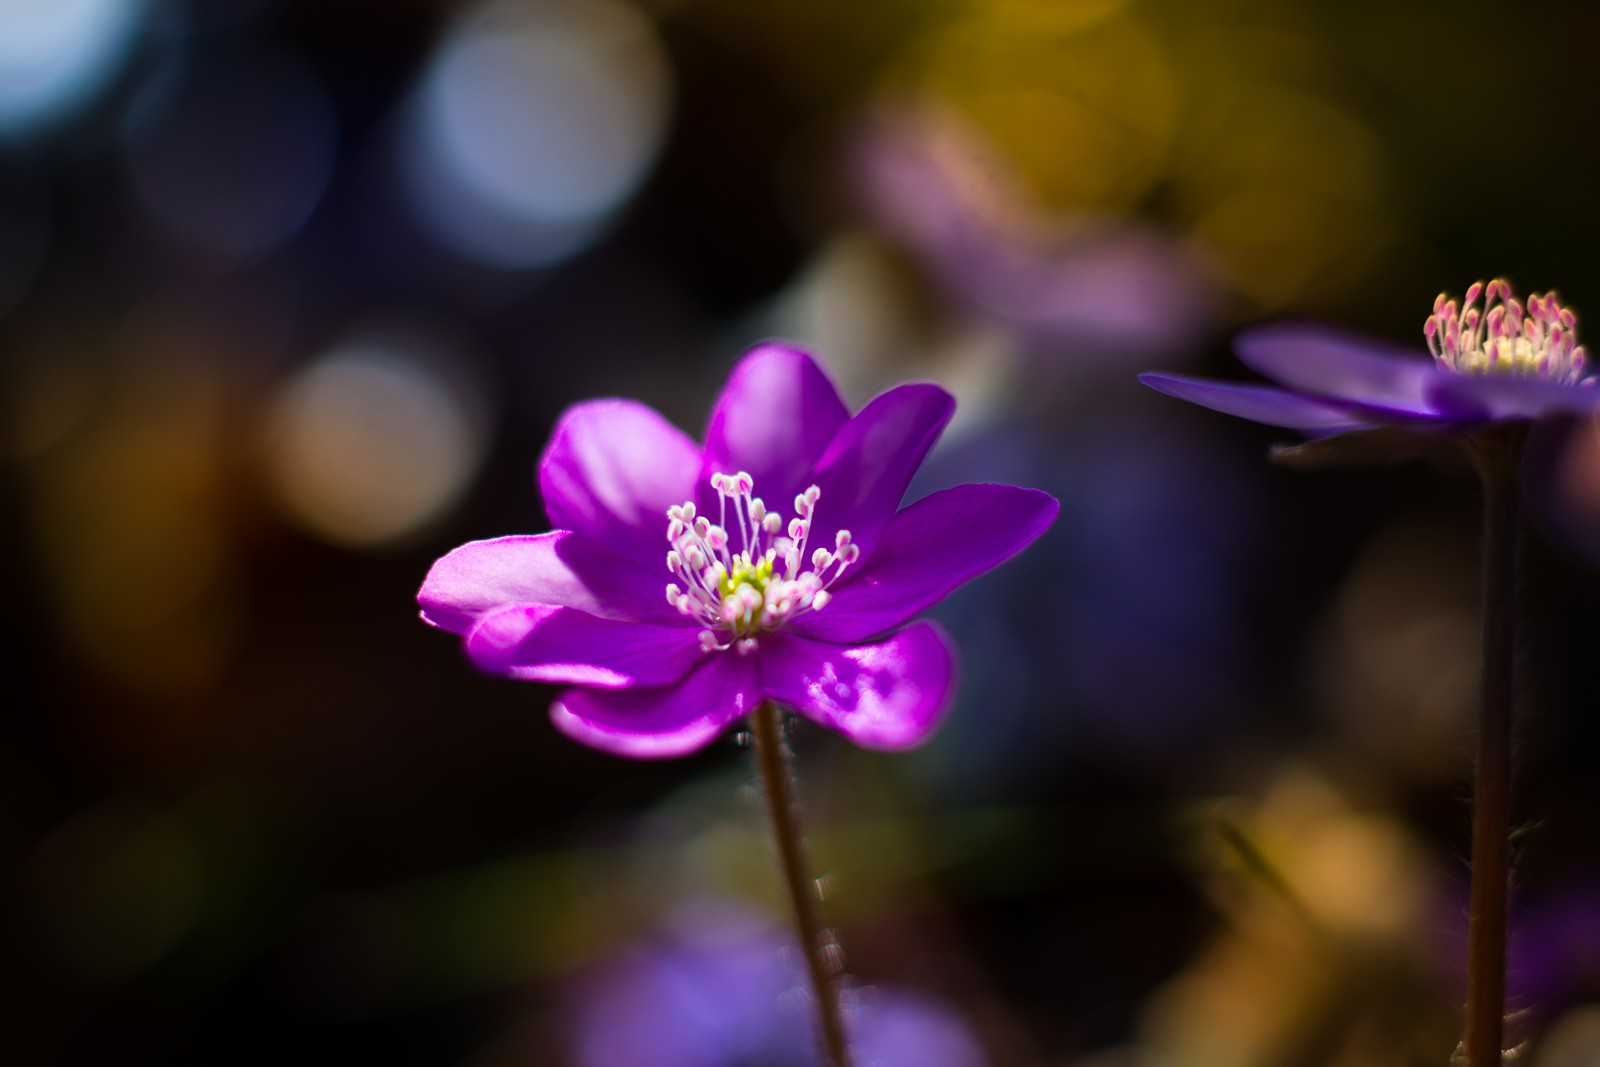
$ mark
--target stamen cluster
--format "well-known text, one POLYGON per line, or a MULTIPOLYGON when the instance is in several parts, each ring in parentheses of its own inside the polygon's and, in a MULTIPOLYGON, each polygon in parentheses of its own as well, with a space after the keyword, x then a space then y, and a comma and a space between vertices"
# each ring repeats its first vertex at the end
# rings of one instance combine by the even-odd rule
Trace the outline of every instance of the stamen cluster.
POLYGON ((719 520, 714 524, 698 513, 693 501, 667 509, 668 570, 684 584, 668 583, 666 598, 679 612, 706 625, 699 642, 707 652, 735 647, 745 655, 756 648, 756 636, 808 611, 821 610, 832 596, 827 590, 860 556, 849 530, 838 530, 833 550, 818 546, 807 559, 806 549, 820 490, 815 484, 794 498, 794 516, 785 527, 781 518, 753 494, 753 478, 743 471, 733 474, 715 473, 709 481, 719 496, 719 520), (728 529, 730 505, 740 541, 736 551, 728 529))
POLYGON ((1486 284, 1479 282, 1469 287, 1460 306, 1444 292, 1436 298, 1433 312, 1423 327, 1430 352, 1440 364, 1453 371, 1470 374, 1508 373, 1541 378, 1563 384, 1575 384, 1584 380, 1588 354, 1577 338, 1577 315, 1569 308, 1561 306, 1556 293, 1530 294, 1524 308, 1505 279, 1495 279, 1486 284))

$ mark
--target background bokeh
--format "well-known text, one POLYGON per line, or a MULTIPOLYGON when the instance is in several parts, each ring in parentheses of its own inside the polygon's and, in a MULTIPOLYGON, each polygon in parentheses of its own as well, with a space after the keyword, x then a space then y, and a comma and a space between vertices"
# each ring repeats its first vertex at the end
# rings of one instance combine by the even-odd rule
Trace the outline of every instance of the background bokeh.
MULTIPOLYGON (((955 595, 935 613, 964 649, 963 696, 935 742, 909 755, 870 754, 803 726, 793 731, 814 850, 859 999, 859 1040, 878 1064, 1112 1067, 1402 1067, 1443 1064, 1456 1039, 1464 938, 1467 742, 1476 669, 1476 500, 1470 476, 1447 465, 1303 474, 1266 463, 1276 432, 1191 409, 1135 385, 1142 368, 1238 375, 1226 339, 1242 322, 1296 316, 1416 342, 1435 292, 1499 273, 1600 312, 1600 136, 1591 89, 1600 11, 1589 5, 1283 0, 0 0, 0 480, 7 704, 0 735, 0 1061, 9 1064, 405 1064, 746 1067, 803 1063, 803 1013, 748 755, 734 737, 686 761, 637 765, 576 747, 547 724, 548 688, 477 677, 454 641, 417 621, 413 596, 432 559, 467 539, 544 529, 534 465, 557 413, 594 394, 636 395, 696 432, 726 368, 753 341, 782 335, 813 348, 855 405, 905 377, 940 380, 962 407, 912 494, 968 480, 1018 481, 1059 495, 1062 519, 1025 557, 955 595)), ((1540 441, 1530 474, 1514 986, 1535 1067, 1600 1064, 1600 580, 1600 433, 1591 424, 1540 441)))

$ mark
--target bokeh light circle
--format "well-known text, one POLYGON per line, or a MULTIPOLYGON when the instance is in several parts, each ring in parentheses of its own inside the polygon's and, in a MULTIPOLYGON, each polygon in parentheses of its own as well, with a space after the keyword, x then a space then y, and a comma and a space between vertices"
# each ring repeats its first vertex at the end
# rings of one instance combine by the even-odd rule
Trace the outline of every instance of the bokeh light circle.
POLYGON ((92 100, 120 72, 140 34, 146 5, 140 0, 7 0, 0 4, 0 137, 29 134, 66 118, 92 100))
POLYGON ((325 541, 355 547, 375 545, 400 538, 441 515, 461 494, 482 458, 487 436, 481 386, 463 373, 464 367, 453 352, 426 331, 383 328, 354 335, 299 372, 281 390, 269 419, 267 460, 270 476, 284 509, 294 521, 325 541))
POLYGON ((403 162, 408 195, 423 225, 439 240, 466 256, 501 268, 522 268, 550 264, 579 250, 597 235, 604 221, 637 190, 659 151, 669 109, 670 77, 665 53, 648 19, 618 0, 543 0, 527 4, 491 3, 477 8, 455 26, 438 48, 408 115, 403 162))

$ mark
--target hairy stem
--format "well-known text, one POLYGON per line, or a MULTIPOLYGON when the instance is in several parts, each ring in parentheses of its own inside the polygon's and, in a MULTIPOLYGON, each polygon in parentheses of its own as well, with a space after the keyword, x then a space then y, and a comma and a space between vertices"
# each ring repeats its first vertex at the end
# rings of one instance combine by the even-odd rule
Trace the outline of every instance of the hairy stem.
POLYGON ((819 1023, 827 1067, 849 1067, 849 1055, 842 1017, 839 992, 833 971, 834 940, 821 921, 819 903, 808 865, 787 746, 782 735, 781 709, 772 702, 763 702, 751 715, 757 758, 784 877, 787 886, 818 1009, 819 1023))
POLYGON ((1480 440, 1475 448, 1484 496, 1483 559, 1483 665, 1477 760, 1474 789, 1469 926, 1468 995, 1464 1044, 1467 1067, 1502 1067, 1508 902, 1510 882, 1510 831, 1517 564, 1520 493, 1517 476, 1523 434, 1518 429, 1480 440))

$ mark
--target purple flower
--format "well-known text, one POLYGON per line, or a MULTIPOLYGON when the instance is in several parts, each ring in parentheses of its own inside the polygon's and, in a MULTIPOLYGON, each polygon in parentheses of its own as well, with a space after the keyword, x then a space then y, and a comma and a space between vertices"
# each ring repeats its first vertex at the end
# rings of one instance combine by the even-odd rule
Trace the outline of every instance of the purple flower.
POLYGON ((713 409, 703 449, 647 406, 618 398, 581 403, 562 416, 540 466, 540 488, 554 532, 468 543, 435 562, 418 596, 425 622, 464 636, 468 655, 481 670, 520 679, 570 684, 550 708, 557 728, 583 743, 631 758, 669 757, 699 749, 763 700, 774 700, 871 748, 894 749, 921 742, 948 705, 954 678, 953 654, 944 635, 930 622, 907 623, 950 591, 1017 553, 1049 527, 1059 507, 1047 493, 1005 485, 963 484, 897 510, 908 483, 953 413, 954 399, 934 384, 902 384, 850 415, 829 379, 807 353, 771 343, 750 351, 734 370, 713 409))
POLYGON ((923 103, 885 107, 860 127, 851 153, 852 177, 868 215, 893 240, 907 247, 926 267, 950 297, 1024 341, 1043 346, 1069 341, 1076 367, 1104 357, 1186 345, 1209 317, 1209 298, 1192 257, 1168 233, 1127 222, 1048 213, 1029 197, 1023 181, 977 132, 943 107, 923 103))
POLYGON ((1206 380, 1167 374, 1143 374, 1140 380, 1158 391, 1229 414, 1322 437, 1360 430, 1389 429, 1424 435, 1475 429, 1486 423, 1588 415, 1600 410, 1600 393, 1588 375, 1586 351, 1577 341, 1576 315, 1552 294, 1531 294, 1524 306, 1504 279, 1471 285, 1461 304, 1441 293, 1423 329, 1431 360, 1416 352, 1313 327, 1293 325, 1264 326, 1243 333, 1234 344, 1240 359, 1280 387, 1206 380))
MULTIPOLYGON (((737 902, 708 898, 677 907, 659 931, 587 969, 572 985, 562 1018, 568 1023, 573 1061, 581 1067, 805 1067, 817 1063, 800 958, 791 938, 737 902)), ((850 991, 847 1015, 853 1062, 862 1067, 981 1067, 986 1058, 976 1037, 950 1006, 926 992, 898 986, 873 986, 850 991)))

